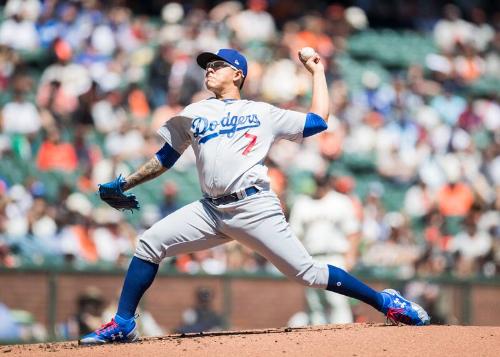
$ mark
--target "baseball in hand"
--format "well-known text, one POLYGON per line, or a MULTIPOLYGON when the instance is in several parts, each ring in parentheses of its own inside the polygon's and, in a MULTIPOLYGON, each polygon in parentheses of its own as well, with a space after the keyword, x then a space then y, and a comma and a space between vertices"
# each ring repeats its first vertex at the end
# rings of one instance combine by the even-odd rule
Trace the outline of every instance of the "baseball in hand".
POLYGON ((316 52, 313 48, 309 47, 303 47, 299 52, 300 59, 304 62, 308 62, 306 61, 317 53, 316 52))

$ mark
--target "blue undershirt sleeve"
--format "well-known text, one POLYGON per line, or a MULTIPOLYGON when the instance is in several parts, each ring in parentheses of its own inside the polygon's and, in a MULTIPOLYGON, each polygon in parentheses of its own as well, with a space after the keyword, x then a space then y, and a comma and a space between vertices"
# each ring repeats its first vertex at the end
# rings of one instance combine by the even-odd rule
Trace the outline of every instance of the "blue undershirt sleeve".
POLYGON ((327 124, 323 118, 316 114, 314 113, 311 112, 307 113, 305 124, 303 132, 303 137, 308 137, 321 132, 327 129, 327 124))
POLYGON ((156 156, 162 165, 163 166, 168 169, 172 167, 178 159, 180 157, 179 153, 172 148, 168 143, 165 143, 163 147, 156 153, 156 156))

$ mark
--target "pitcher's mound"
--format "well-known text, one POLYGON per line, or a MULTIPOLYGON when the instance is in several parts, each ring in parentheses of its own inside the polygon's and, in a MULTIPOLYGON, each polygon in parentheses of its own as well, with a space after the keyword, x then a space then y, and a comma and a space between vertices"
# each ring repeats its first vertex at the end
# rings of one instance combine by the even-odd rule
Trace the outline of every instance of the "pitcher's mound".
POLYGON ((117 344, 87 347, 78 346, 76 342, 24 345, 0 346, 0 355, 6 357, 20 356, 81 357, 87 356, 126 357, 138 356, 143 357, 166 356, 228 356, 232 357, 249 356, 298 356, 305 357, 328 356, 442 356, 499 356, 500 346, 500 327, 458 326, 433 326, 421 327, 399 326, 386 326, 382 324, 351 324, 347 325, 332 325, 302 328, 288 328, 212 333, 188 335, 168 335, 163 337, 142 339, 138 342, 130 344, 117 344))

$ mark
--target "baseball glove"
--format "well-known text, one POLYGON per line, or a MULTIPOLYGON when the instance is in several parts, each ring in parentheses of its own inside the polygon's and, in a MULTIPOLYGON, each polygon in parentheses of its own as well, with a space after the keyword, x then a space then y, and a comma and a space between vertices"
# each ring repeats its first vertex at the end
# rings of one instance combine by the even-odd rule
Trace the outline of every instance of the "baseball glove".
POLYGON ((110 182, 98 185, 100 198, 112 207, 118 210, 127 210, 140 209, 139 204, 134 194, 127 195, 123 193, 122 186, 126 182, 121 173, 116 179, 110 182))

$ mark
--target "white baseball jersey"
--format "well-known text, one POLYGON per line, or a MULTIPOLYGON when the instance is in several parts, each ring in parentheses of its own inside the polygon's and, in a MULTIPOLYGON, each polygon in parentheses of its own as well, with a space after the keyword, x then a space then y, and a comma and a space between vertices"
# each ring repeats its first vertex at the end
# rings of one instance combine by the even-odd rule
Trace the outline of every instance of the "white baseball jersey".
POLYGON ((265 187, 269 185, 267 170, 263 163, 272 143, 279 138, 283 138, 294 141, 302 141, 306 118, 306 114, 294 111, 281 109, 267 103, 244 100, 221 100, 210 98, 187 106, 179 115, 170 119, 157 132, 177 153, 182 154, 189 145, 193 147, 196 157, 196 162, 201 188, 204 194, 214 198, 235 192, 253 185, 260 187, 265 187))
POLYGON ((294 232, 301 240, 308 251, 313 255, 319 255, 344 254, 349 250, 350 243, 346 237, 359 231, 360 224, 356 216, 354 206, 349 198, 345 195, 335 191, 331 191, 320 199, 314 199, 308 196, 301 196, 295 203, 291 212, 290 219, 290 224, 294 232))
POLYGON ((200 184, 205 196, 215 198, 245 189, 252 185, 262 188, 259 192, 228 204, 216 205, 205 197, 181 208, 157 222, 140 236, 135 257, 158 264, 165 258, 210 248, 235 240, 255 251, 270 261, 286 276, 307 286, 325 288, 328 283, 328 264, 315 262, 293 233, 285 219, 279 200, 275 193, 269 190, 269 179, 263 162, 271 145, 276 139, 283 138, 295 141, 302 140, 307 114, 287 110, 283 110, 269 104, 244 100, 219 100, 212 98, 189 105, 178 115, 169 120, 158 131, 161 136, 179 155, 191 144, 194 149, 200 184))

